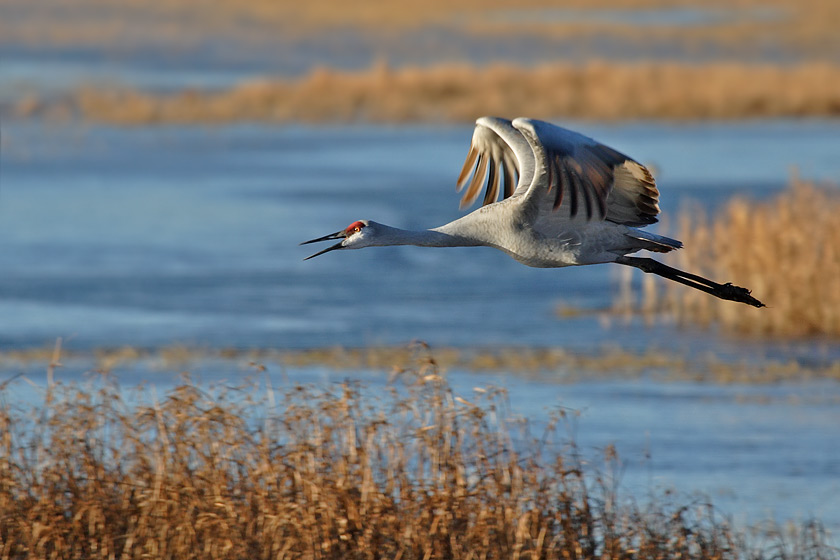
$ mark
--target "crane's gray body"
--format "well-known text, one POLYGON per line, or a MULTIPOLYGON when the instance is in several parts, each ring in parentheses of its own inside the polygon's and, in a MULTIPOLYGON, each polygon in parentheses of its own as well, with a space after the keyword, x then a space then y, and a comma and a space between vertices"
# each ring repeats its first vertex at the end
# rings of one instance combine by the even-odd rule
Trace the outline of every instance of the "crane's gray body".
POLYGON ((653 273, 724 299, 761 307, 765 305, 751 296, 749 290, 730 284, 719 284, 708 279, 670 267, 650 258, 627 256, 643 249, 656 252, 668 252, 682 247, 682 242, 639 229, 657 221, 659 192, 648 169, 622 153, 578 133, 538 120, 485 117, 478 119, 466 161, 457 182, 459 190, 467 187, 461 202, 462 207, 472 204, 483 189, 485 193, 481 208, 452 222, 430 230, 414 231, 395 228, 367 220, 356 221, 342 231, 305 243, 339 239, 343 240, 309 257, 314 257, 333 250, 393 245, 448 247, 488 246, 501 250, 523 264, 534 267, 549 268, 616 262, 653 273))
MULTIPOLYGON (((472 178, 462 200, 462 207, 471 204, 486 186, 486 194, 481 208, 455 221, 431 230, 411 232, 367 221, 369 227, 360 232, 358 245, 489 246, 502 250, 521 263, 534 267, 547 268, 613 262, 619 257, 643 249, 663 252, 681 247, 678 241, 642 231, 637 227, 655 222, 658 211, 658 193, 653 178, 645 167, 628 157, 585 136, 544 122, 525 119, 508 120, 490 117, 478 119, 469 153, 459 181, 461 189, 472 178), (504 186, 503 199, 498 200, 501 182, 504 186), (518 179, 514 190, 511 183, 516 175, 518 179)), ((347 248, 357 245, 348 239, 347 248)))

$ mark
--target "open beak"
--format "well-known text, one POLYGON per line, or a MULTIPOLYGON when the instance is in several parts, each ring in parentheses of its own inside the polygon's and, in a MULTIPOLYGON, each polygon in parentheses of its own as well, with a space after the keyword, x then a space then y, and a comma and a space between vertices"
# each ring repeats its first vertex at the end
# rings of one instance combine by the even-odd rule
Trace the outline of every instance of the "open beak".
POLYGON ((300 243, 302 245, 324 241, 339 239, 342 239, 342 241, 338 243, 305 258, 304 260, 310 259, 336 249, 341 249, 342 247, 343 240, 347 236, 343 230, 338 232, 325 236, 300 243))

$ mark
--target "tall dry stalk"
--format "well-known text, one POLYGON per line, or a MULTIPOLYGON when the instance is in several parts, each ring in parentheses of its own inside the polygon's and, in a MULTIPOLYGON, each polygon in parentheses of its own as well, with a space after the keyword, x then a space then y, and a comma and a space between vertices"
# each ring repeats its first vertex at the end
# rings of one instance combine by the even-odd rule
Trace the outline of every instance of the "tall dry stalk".
MULTIPOLYGON (((350 382, 326 388, 295 386, 258 393, 252 388, 205 389, 186 381, 162 397, 130 397, 107 380, 87 389, 52 385, 53 400, 34 410, 14 408, 8 392, 0 398, 0 558, 248 558, 404 558, 762 558, 765 552, 745 549, 741 537, 704 507, 652 504, 644 510, 619 497, 611 472, 621 470, 613 449, 605 452, 608 469, 601 474, 581 460, 574 446, 556 437, 557 417, 537 438, 508 412, 503 391, 479 389, 469 399, 456 395, 443 379, 433 358, 424 356, 413 369, 399 373, 407 384, 393 383, 386 399, 368 397, 364 388, 350 382)), ((829 552, 822 536, 805 531, 797 541, 805 547, 782 547, 778 558, 811 558, 829 552)))
POLYGON ((683 323, 708 325, 712 322, 730 330, 751 335, 791 337, 814 336, 840 337, 840 219, 840 191, 833 187, 821 187, 794 177, 785 191, 768 201, 758 202, 742 198, 733 199, 712 218, 697 210, 685 210, 679 215, 677 237, 684 242, 686 248, 674 254, 674 266, 722 281, 728 281, 750 288, 757 297, 768 305, 766 309, 755 309, 720 300, 673 283, 646 277, 647 288, 643 306, 648 313, 667 313, 683 323))
POLYGON ((11 111, 21 117, 35 116, 62 119, 72 116, 88 120, 133 125, 163 123, 224 123, 238 121, 283 122, 367 122, 470 121, 482 115, 521 115, 538 118, 590 118, 609 120, 648 118, 691 119, 722 119, 791 116, 835 116, 840 114, 840 67, 827 63, 806 62, 791 66, 757 65, 718 62, 702 64, 590 62, 584 65, 561 63, 528 68, 496 63, 485 67, 443 64, 426 68, 410 67, 393 69, 384 64, 353 72, 319 68, 296 80, 266 79, 246 81, 222 91, 190 90, 166 94, 100 86, 85 88, 57 99, 30 97, 11 104, 11 111))

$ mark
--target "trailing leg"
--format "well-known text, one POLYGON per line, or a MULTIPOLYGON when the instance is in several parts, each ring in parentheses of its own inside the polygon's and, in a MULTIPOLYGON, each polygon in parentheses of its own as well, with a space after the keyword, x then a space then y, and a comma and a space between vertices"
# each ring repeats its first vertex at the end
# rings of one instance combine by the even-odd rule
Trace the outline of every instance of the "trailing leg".
POLYGON ((758 308, 765 307, 763 303, 750 295, 750 290, 729 283, 719 284, 701 276, 685 272, 666 265, 650 258, 622 256, 614 261, 620 264, 636 267, 646 273, 652 273, 710 294, 721 299, 744 303, 758 308))

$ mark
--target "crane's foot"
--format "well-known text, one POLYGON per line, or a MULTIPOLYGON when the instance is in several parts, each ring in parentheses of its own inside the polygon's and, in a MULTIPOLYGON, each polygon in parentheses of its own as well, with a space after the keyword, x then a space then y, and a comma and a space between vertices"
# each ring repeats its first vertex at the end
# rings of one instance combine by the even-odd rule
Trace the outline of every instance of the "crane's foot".
POLYGON ((617 263, 635 267, 646 273, 652 273, 710 294, 721 299, 743 303, 758 308, 766 307, 763 303, 751 295, 751 291, 745 288, 728 283, 724 284, 719 284, 704 277, 671 267, 653 259, 647 258, 622 256, 617 259, 617 263))
POLYGON ((750 290, 730 283, 726 283, 722 285, 718 284, 719 288, 711 294, 723 299, 743 303, 758 308, 767 307, 763 303, 752 296, 750 290))

